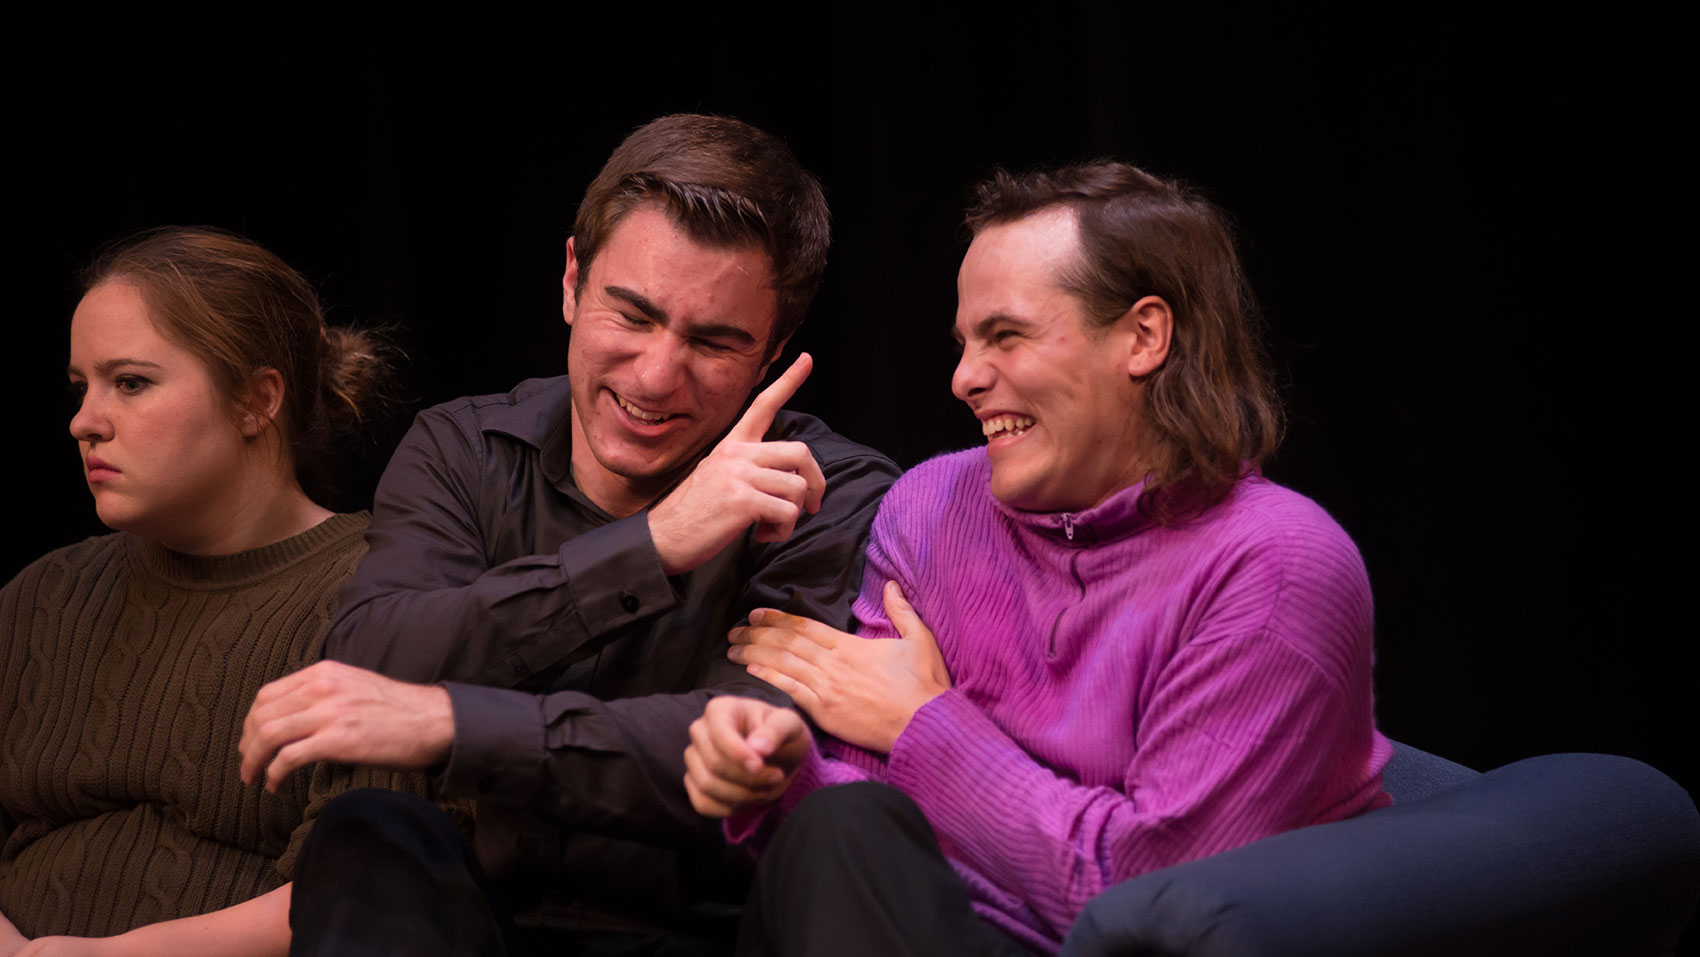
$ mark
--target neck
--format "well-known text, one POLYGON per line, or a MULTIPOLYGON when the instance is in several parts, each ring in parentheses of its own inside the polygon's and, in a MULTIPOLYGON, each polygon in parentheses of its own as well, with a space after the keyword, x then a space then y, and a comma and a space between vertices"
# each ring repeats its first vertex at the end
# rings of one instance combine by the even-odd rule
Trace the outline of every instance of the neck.
POLYGON ((209 520, 172 529, 166 534, 149 534, 144 529, 137 532, 176 552, 205 557, 229 555, 264 547, 305 532, 334 514, 314 502, 304 492, 292 472, 269 471, 252 481, 237 483, 226 501, 208 503, 201 513, 209 520))
POLYGON ((615 473, 603 466, 595 456, 584 436, 575 407, 571 411, 571 471, 573 480, 578 488, 591 502, 617 519, 627 517, 652 505, 670 483, 666 481, 638 481, 615 473))
POLYGON ((329 518, 333 513, 314 502, 298 489, 289 501, 276 503, 263 510, 239 515, 196 542, 180 545, 167 541, 161 543, 174 550, 198 556, 212 556, 229 555, 264 547, 305 532, 329 518))

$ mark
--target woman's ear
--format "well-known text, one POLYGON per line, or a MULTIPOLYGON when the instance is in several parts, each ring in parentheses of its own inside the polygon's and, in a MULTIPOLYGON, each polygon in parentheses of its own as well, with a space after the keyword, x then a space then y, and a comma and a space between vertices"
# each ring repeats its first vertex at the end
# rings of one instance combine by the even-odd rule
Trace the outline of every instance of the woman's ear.
POLYGON ((1144 297, 1134 303, 1119 321, 1131 335, 1131 345, 1127 361, 1127 373, 1136 380, 1157 371, 1165 361, 1169 351, 1173 329, 1172 311, 1164 299, 1154 295, 1144 297))
POLYGON ((250 383, 246 394, 239 405, 241 431, 246 438, 256 438, 276 420, 282 406, 285 391, 283 377, 279 371, 271 367, 264 367, 255 374, 250 383))

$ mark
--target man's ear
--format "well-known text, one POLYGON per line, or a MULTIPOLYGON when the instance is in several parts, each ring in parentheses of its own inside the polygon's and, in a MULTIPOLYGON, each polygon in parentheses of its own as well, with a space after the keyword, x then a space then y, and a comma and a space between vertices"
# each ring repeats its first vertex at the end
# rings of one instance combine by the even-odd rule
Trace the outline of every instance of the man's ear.
POLYGON ((1173 329, 1172 310, 1163 298, 1156 296, 1146 296, 1135 302, 1118 322, 1129 335, 1130 346, 1127 358, 1127 372, 1131 377, 1138 379, 1157 371, 1165 361, 1169 351, 1173 329))
POLYGON ((762 364, 756 380, 758 384, 763 381, 772 364, 783 352, 789 340, 789 335, 769 350, 769 354, 762 364))
POLYGON ((276 420, 283 402, 285 389, 283 378, 279 371, 271 367, 264 367, 255 374, 239 404, 241 433, 247 438, 255 438, 276 420))
POLYGON ((579 279, 579 267, 573 238, 569 237, 566 246, 566 267, 563 279, 563 318, 569 326, 573 323, 576 306, 576 290, 579 279))

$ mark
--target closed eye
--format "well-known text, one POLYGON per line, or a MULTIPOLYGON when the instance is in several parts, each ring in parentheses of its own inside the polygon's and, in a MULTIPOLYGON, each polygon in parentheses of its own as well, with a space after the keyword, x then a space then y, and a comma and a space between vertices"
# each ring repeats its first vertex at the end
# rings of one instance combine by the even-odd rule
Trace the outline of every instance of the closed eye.
POLYGON ((717 355, 729 354, 737 350, 733 344, 723 340, 698 338, 693 341, 698 348, 706 352, 717 355))

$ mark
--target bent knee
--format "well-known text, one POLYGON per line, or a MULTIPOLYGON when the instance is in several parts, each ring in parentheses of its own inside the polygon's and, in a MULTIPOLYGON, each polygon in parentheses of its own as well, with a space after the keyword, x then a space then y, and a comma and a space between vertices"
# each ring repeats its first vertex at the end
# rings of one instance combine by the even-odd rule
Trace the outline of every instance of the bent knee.
POLYGON ((819 840, 833 834, 855 835, 871 831, 887 831, 894 828, 906 832, 923 832, 931 840, 932 830, 923 813, 913 799, 894 787, 879 782, 856 782, 822 788, 805 797, 786 820, 781 832, 787 830, 807 832, 812 840, 819 840))

